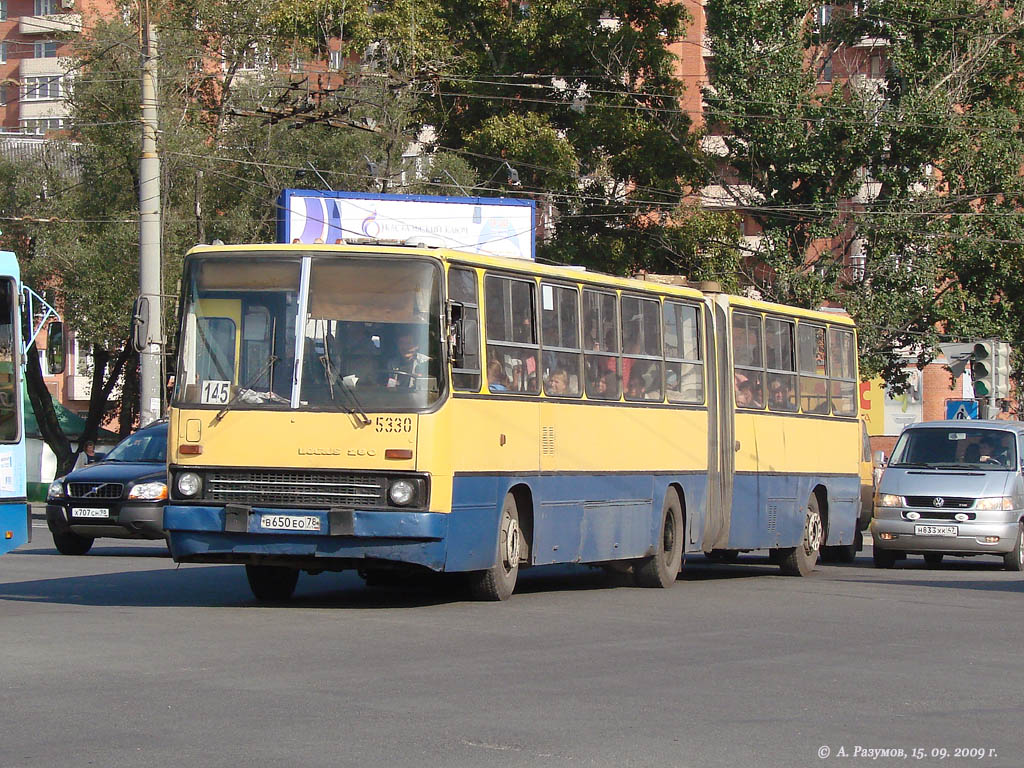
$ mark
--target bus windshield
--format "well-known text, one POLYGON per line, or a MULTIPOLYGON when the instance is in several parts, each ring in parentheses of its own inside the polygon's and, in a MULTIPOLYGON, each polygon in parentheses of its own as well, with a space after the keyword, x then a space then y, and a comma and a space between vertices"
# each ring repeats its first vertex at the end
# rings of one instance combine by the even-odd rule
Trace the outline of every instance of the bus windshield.
POLYGON ((1017 465, 1014 434, 1010 432, 997 430, 965 427, 945 428, 936 427, 907 430, 901 437, 894 450, 889 466, 893 467, 946 469, 1014 469, 1017 465))
POLYGON ((300 258, 259 257, 227 259, 213 257, 192 259, 187 276, 181 352, 175 395, 176 403, 250 409, 300 408, 357 411, 421 410, 433 404, 443 393, 440 270, 429 261, 380 257, 349 257, 315 256, 310 259, 308 289, 303 286, 300 258), (296 357, 301 357, 301 374, 295 387, 296 357))

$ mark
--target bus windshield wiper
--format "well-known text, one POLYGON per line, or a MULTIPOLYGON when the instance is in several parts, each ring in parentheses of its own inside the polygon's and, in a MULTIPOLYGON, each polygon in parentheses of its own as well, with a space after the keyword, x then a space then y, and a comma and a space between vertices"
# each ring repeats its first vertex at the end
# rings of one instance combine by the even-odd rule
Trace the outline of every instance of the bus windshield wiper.
POLYGON ((371 420, 363 408, 352 387, 340 376, 335 376, 334 369, 330 356, 328 342, 325 331, 322 338, 324 346, 324 354, 319 358, 324 369, 332 404, 339 406, 346 412, 355 417, 363 427, 371 425, 371 420), (335 380, 339 387, 349 400, 350 404, 339 403, 335 395, 335 380))
MULTIPOLYGON (((224 405, 211 422, 210 426, 216 425, 224 416, 240 399, 244 399, 248 402, 264 402, 263 395, 257 395, 259 399, 255 401, 251 400, 252 394, 251 386, 257 381, 279 361, 276 355, 271 354, 268 358, 266 365, 255 375, 248 380, 245 384, 237 389, 235 395, 224 405)), ((273 402, 275 398, 281 401, 285 400, 271 391, 267 393, 273 402)))

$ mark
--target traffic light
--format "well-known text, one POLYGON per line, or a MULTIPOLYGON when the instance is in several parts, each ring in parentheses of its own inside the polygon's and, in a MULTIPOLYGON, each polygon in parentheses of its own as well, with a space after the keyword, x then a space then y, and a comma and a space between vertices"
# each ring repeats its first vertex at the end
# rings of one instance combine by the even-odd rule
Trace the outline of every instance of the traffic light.
POLYGON ((975 344, 971 357, 971 371, 975 397, 979 399, 987 399, 993 396, 994 388, 994 342, 987 340, 975 344))
POLYGON ((992 367, 994 394, 997 399, 1007 399, 1010 394, 1010 360, 1011 348, 1007 342, 995 342, 993 350, 993 362, 992 367))

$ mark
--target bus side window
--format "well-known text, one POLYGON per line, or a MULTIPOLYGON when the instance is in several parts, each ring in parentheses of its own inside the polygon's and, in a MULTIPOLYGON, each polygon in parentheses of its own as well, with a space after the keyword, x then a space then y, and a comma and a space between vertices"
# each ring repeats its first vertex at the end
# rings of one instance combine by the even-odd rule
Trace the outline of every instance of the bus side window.
POLYGON ((797 410, 797 384, 795 372, 794 341, 794 324, 790 321, 768 317, 765 322, 767 380, 768 388, 768 406, 770 410, 792 412, 797 410))
POLYGON ((578 397, 582 394, 579 308, 579 299, 577 289, 541 283, 541 302, 544 390, 546 395, 560 397, 578 397))
POLYGON ((583 303, 586 394, 588 398, 607 400, 618 400, 620 396, 618 318, 616 294, 585 289, 583 293, 583 303))
POLYGON ((451 268, 448 275, 449 285, 449 300, 462 304, 462 331, 463 353, 461 367, 453 369, 452 376, 453 387, 458 390, 479 391, 481 374, 479 339, 479 306, 477 296, 477 288, 476 273, 470 269, 451 268))
POLYGON ((826 374, 826 351, 824 327, 809 324, 802 322, 797 326, 797 354, 801 410, 806 413, 827 414, 829 409, 826 374))
POLYGON ((623 337, 623 358, 622 367, 626 400, 662 400, 663 383, 661 331, 661 308, 658 300, 627 296, 621 296, 621 314, 623 337))
POLYGON ((856 414, 857 407, 856 392, 856 358, 854 346, 854 334, 850 331, 830 326, 829 331, 829 382, 832 411, 838 415, 851 416, 856 414))
POLYGON ((733 344, 735 401, 738 407, 760 409, 764 408, 764 361, 762 349, 762 333, 761 316, 734 312, 732 319, 732 340, 733 344))
POLYGON ((666 301, 663 309, 665 354, 666 362, 666 393, 669 402, 703 403, 704 399, 703 365, 701 361, 700 340, 699 309, 695 306, 666 301))
POLYGON ((505 392, 539 394, 539 346, 537 342, 535 318, 535 282, 489 274, 485 277, 485 309, 488 370, 500 368, 504 380, 499 383, 492 382, 489 387, 490 392, 505 392), (496 360, 499 366, 492 365, 496 360))

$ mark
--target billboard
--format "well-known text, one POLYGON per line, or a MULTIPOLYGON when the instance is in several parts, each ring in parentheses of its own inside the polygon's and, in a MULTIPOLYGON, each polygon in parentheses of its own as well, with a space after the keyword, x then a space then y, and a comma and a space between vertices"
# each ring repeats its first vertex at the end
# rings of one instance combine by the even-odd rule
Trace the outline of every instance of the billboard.
POLYGON ((487 255, 532 259, 535 255, 535 201, 505 198, 453 197, 318 191, 289 189, 282 192, 278 200, 278 241, 284 243, 334 243, 365 238, 440 246, 487 255))

